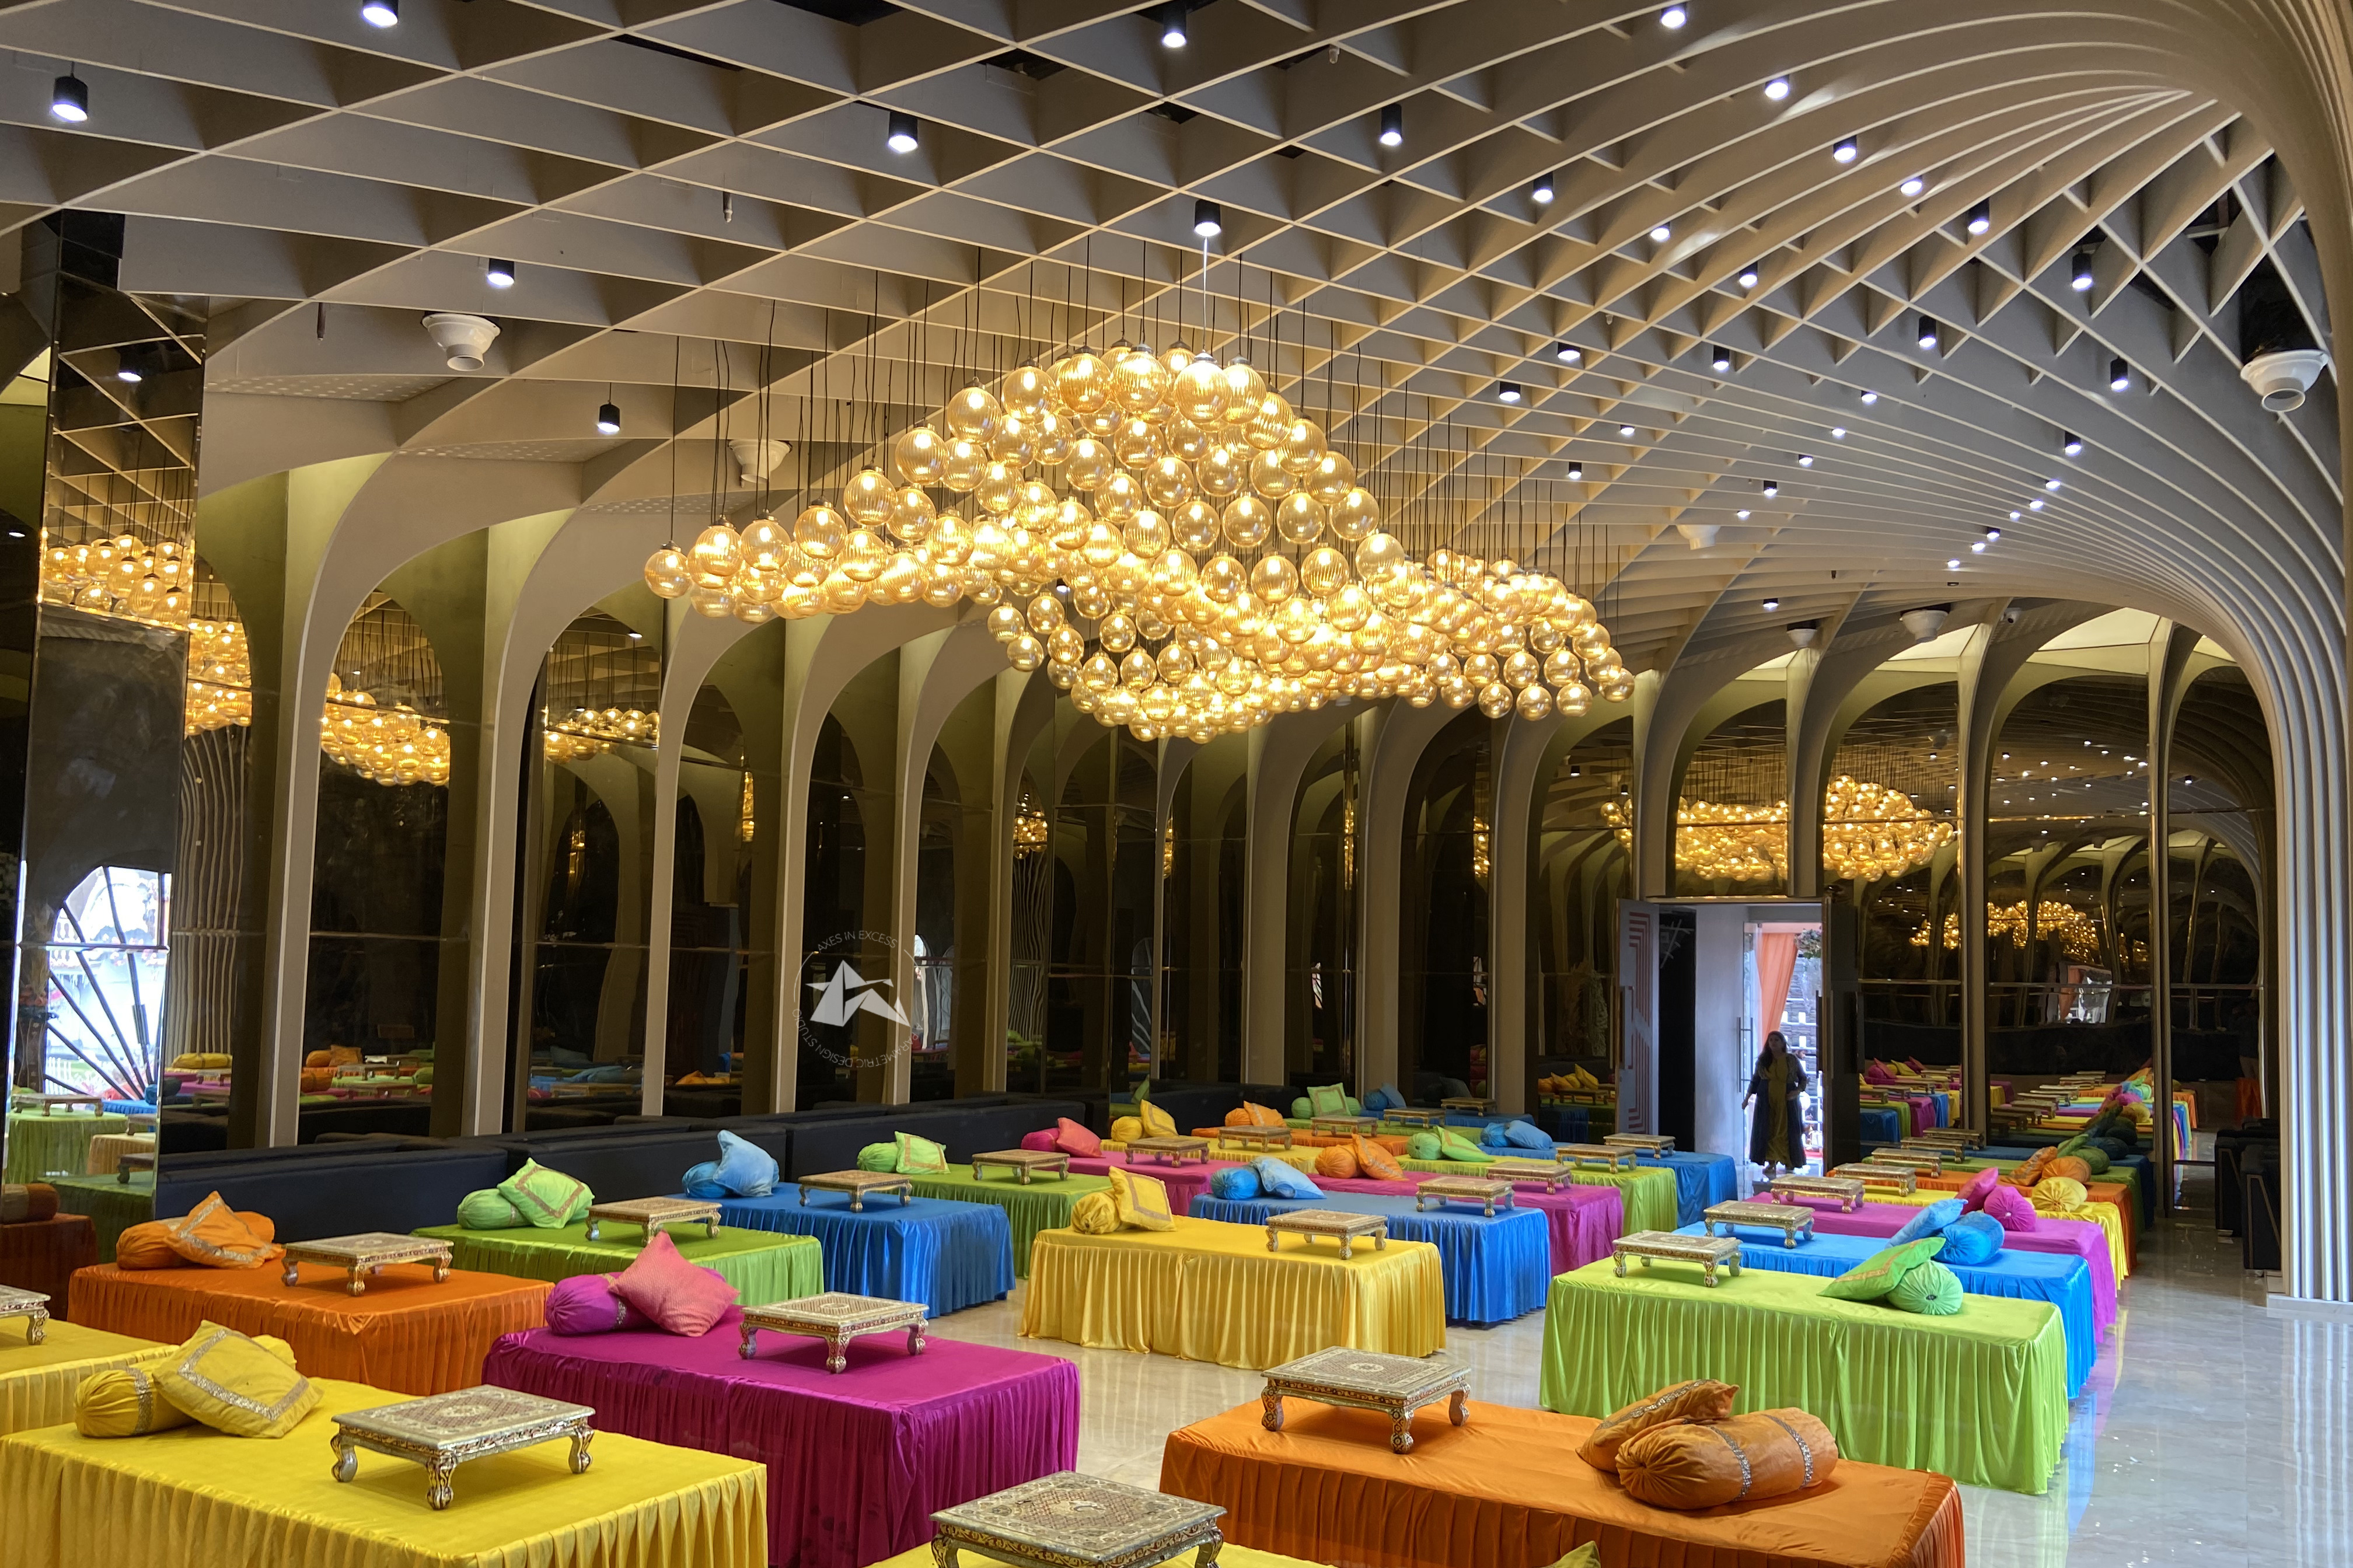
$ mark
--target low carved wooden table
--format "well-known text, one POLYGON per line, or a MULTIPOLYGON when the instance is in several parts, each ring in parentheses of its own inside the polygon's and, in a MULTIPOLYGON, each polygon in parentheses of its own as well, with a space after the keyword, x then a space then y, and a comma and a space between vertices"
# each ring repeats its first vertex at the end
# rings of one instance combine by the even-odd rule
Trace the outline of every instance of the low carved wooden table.
POLYGON ((1378 1118, 1363 1116, 1333 1115, 1311 1117, 1309 1130, 1313 1134, 1336 1136, 1371 1135, 1377 1130, 1378 1118))
POLYGON ((1665 1155, 1674 1152, 1675 1139, 1672 1135, 1612 1132, 1604 1135, 1602 1142, 1605 1146, 1630 1149, 1641 1153, 1665 1155))
POLYGON ((1867 1163, 1911 1169, 1922 1174, 1942 1176, 1946 1151, 1899 1147, 1876 1149, 1871 1153, 1867 1163))
POLYGON ((1268 1233, 1268 1250, 1279 1251, 1282 1234, 1297 1234, 1310 1240, 1320 1236, 1336 1240, 1341 1259, 1350 1258, 1354 1244, 1360 1239, 1372 1238, 1377 1251, 1386 1249, 1387 1218, 1377 1215, 1325 1210, 1296 1210, 1272 1212, 1263 1223, 1268 1233))
POLYGON ((806 1175, 797 1178, 801 1206, 807 1206, 810 1190, 840 1192, 849 1195, 850 1211, 862 1213, 864 1198, 871 1194, 895 1192, 902 1205, 912 1200, 913 1184, 910 1177, 893 1173, 849 1170, 806 1175))
POLYGON ((1957 1150, 1972 1150, 1983 1148, 1986 1142, 1984 1133, 1973 1128, 1949 1127, 1927 1130, 1904 1138, 1900 1142, 1902 1147, 1957 1150))
POLYGON ((1514 1188, 1509 1181, 1480 1177, 1456 1176, 1434 1176, 1419 1184, 1414 1194, 1416 1213, 1424 1211, 1425 1199, 1440 1204, 1452 1201, 1482 1205, 1486 1217, 1493 1217, 1499 1202, 1506 1210, 1514 1207, 1514 1188))
POLYGON ((969 1162, 976 1182, 985 1167, 1009 1168, 1017 1173, 1018 1184, 1029 1184, 1033 1175, 1050 1173, 1058 1181, 1068 1174, 1069 1155, 1066 1152, 1016 1149, 973 1153, 969 1162))
POLYGON ((1485 1174, 1491 1178, 1516 1183, 1522 1181, 1543 1181, 1548 1193, 1556 1193, 1563 1184, 1574 1184, 1575 1167, 1560 1162, 1528 1159, 1504 1158, 1492 1161, 1484 1168, 1485 1174))
POLYGON ((348 1270, 347 1293, 357 1297, 364 1292, 367 1279, 391 1264, 430 1262, 435 1284, 446 1282, 450 1271, 453 1252, 448 1240, 379 1231, 284 1244, 282 1283, 290 1287, 298 1284, 300 1262, 314 1262, 348 1270))
POLYGON ((1572 1164, 1601 1164, 1613 1172, 1640 1169, 1639 1150, 1607 1144, 1566 1143, 1555 1145, 1557 1155, 1562 1162, 1572 1164))
POLYGON ((1150 1568, 1197 1547, 1196 1568, 1213 1568, 1224 1542, 1218 1522, 1225 1509, 1074 1471, 1062 1471, 934 1513, 932 1553, 938 1568, 957 1568, 962 1547, 1019 1568, 1150 1568))
POLYGON ((1869 1187, 1890 1189, 1908 1194, 1916 1189, 1917 1173, 1914 1169, 1905 1166, 1862 1162, 1832 1167, 1831 1175, 1860 1181, 1869 1187))
POLYGON ((826 1342, 828 1372, 839 1374, 846 1367, 846 1343, 858 1335, 905 1329, 910 1354, 923 1354, 926 1344, 927 1307, 923 1303, 841 1292, 830 1292, 743 1309, 742 1336, 739 1352, 743 1360, 754 1359, 758 1330, 821 1339, 826 1342))
POLYGON ((126 1152, 118 1156, 115 1171, 118 1184, 129 1184, 133 1174, 143 1172, 153 1173, 156 1168, 157 1154, 153 1150, 126 1152))
POLYGON ((1705 1235, 1714 1237, 1720 1224, 1728 1237, 1736 1226, 1781 1230, 1786 1247, 1794 1248, 1800 1241, 1812 1239, 1814 1210, 1802 1204, 1777 1204, 1740 1200, 1718 1203, 1704 1209, 1703 1218, 1705 1235))
POLYGON ((487 1385, 333 1415, 333 1476, 338 1481, 350 1482, 357 1473, 357 1451, 363 1449, 425 1465, 430 1474, 426 1500, 437 1510, 448 1508, 453 1499, 452 1475, 461 1463, 564 1438, 571 1441, 570 1470, 577 1476, 589 1468, 594 1408, 487 1385))
POLYGON ((1647 1268, 1653 1259, 1694 1263, 1702 1267, 1704 1285, 1715 1287, 1718 1267, 1727 1267, 1734 1277, 1739 1276, 1741 1243, 1735 1237, 1693 1237, 1672 1232, 1643 1231, 1621 1237, 1611 1244, 1615 1275, 1624 1278, 1628 1258, 1637 1258, 1647 1268))
POLYGON ((1220 1142, 1265 1152, 1275 1149, 1289 1150, 1294 1146, 1295 1139, 1293 1129, 1282 1125, 1248 1124, 1222 1128, 1218 1135, 1220 1142))
POLYGON ((1472 1115, 1493 1115, 1495 1110, 1496 1101, 1490 1098, 1472 1096, 1440 1098, 1441 1110, 1449 1112, 1459 1111, 1472 1115))
POLYGON ((1834 1176, 1820 1177, 1799 1175, 1785 1175, 1773 1178, 1768 1190, 1783 1195, 1835 1199, 1842 1212, 1851 1212, 1861 1205, 1864 1199, 1865 1186, 1862 1180, 1834 1176))
POLYGON ((1156 1163, 1177 1165, 1192 1163, 1204 1163, 1208 1162, 1208 1141, 1204 1138, 1182 1135, 1155 1135, 1130 1141, 1127 1145, 1131 1164, 1138 1163, 1135 1156, 1147 1154, 1155 1157, 1156 1163))
POLYGON ((1441 1358, 1419 1358, 1334 1346, 1268 1370, 1262 1399, 1264 1428, 1280 1432, 1284 1421, 1283 1399, 1296 1397, 1330 1405, 1370 1410, 1388 1415, 1391 1424, 1390 1446, 1397 1454, 1409 1453, 1415 1443, 1409 1428, 1415 1411, 1443 1400, 1448 1403, 1450 1421, 1458 1427, 1467 1424, 1468 1366, 1441 1358))
POLYGON ((1428 1128, 1442 1125, 1448 1113, 1445 1110, 1422 1107, 1391 1107, 1381 1111, 1381 1119, 1403 1126, 1428 1128))
POLYGON ((20 1089, 13 1092, 11 1105, 21 1107, 27 1106, 37 1108, 46 1114, 52 1114, 79 1105, 87 1105, 92 1114, 103 1114, 104 1095, 70 1093, 52 1094, 20 1089))
POLYGON ((50 1295, 12 1286, 0 1285, 0 1321, 18 1318, 24 1319, 26 1343, 30 1345, 39 1345, 46 1341, 50 1295))
POLYGON ((719 1226, 720 1205, 715 1201, 680 1197, 660 1196, 593 1204, 586 1212, 586 1239, 597 1241, 603 1223, 615 1222, 638 1225, 649 1243, 657 1230, 666 1226, 698 1223, 704 1225, 706 1237, 714 1237, 719 1226))

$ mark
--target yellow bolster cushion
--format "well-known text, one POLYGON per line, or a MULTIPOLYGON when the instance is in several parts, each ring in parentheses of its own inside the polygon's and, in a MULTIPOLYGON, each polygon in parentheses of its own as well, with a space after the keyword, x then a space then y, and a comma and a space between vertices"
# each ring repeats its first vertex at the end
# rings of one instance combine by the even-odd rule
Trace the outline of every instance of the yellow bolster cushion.
MULTIPOLYGON (((78 1386, 73 1418, 75 1426, 84 1436, 96 1438, 113 1438, 144 1435, 191 1424, 193 1417, 170 1402, 158 1385, 153 1366, 138 1366, 104 1371, 84 1378, 78 1386)), ((290 1369, 296 1363, 293 1350, 285 1341, 270 1336, 256 1336, 252 1342, 280 1359, 290 1369)))

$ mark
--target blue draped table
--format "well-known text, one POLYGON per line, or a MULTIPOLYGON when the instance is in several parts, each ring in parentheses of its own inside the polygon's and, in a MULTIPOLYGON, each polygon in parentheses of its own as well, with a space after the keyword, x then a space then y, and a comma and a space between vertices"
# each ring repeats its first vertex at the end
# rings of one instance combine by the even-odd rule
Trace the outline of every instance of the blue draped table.
POLYGON ((819 1241, 827 1289, 924 1302, 934 1319, 1008 1295, 1015 1284, 1010 1223, 1006 1210, 994 1205, 917 1197, 902 1205, 893 1196, 868 1195, 862 1211, 851 1212, 847 1194, 814 1191, 804 1207, 797 1184, 779 1183, 768 1197, 723 1199, 722 1226, 812 1237, 819 1241))
POLYGON ((1550 1232, 1545 1215, 1535 1208, 1500 1209, 1491 1219, 1476 1207, 1450 1204, 1417 1213, 1412 1198, 1358 1193, 1330 1193, 1320 1198, 1229 1200, 1203 1195, 1192 1201, 1192 1217, 1250 1226, 1262 1225, 1270 1214, 1308 1208, 1379 1215, 1387 1218, 1389 1239, 1432 1243, 1440 1254, 1448 1320, 1476 1324, 1502 1322, 1544 1308, 1550 1277, 1550 1232))
MULTIPOLYGON (((2066 1391, 2070 1399, 2081 1392, 2096 1358, 2097 1342, 2089 1269, 2081 1258, 2073 1255, 2004 1249, 1982 1266, 1948 1265, 1967 1294, 2047 1301, 2060 1312, 2065 1341, 2066 1391)), ((1819 1233, 1792 1249, 1778 1231, 1734 1227, 1742 1244, 1742 1267, 1834 1279, 1891 1245, 1884 1237, 1819 1233)), ((1701 1235, 1703 1226, 1684 1226, 1684 1234, 1701 1235)))
POLYGON ((1894 1107, 1865 1108, 1860 1110, 1860 1140, 1866 1144, 1896 1144, 1908 1133, 1908 1121, 1904 1110, 1894 1107))
POLYGON ((1663 1167, 1672 1170, 1678 1183, 1678 1226, 1697 1225, 1707 1206, 1737 1198, 1737 1173, 1731 1156, 1691 1152, 1680 1152, 1665 1155, 1641 1155, 1638 1163, 1645 1167, 1663 1167))

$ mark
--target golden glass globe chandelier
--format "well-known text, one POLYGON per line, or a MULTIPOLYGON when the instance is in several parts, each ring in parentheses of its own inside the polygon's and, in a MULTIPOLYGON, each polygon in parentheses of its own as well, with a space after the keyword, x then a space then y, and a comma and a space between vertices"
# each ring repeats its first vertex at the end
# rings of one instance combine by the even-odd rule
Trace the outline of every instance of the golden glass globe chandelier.
POLYGON ((1419 560, 1380 525, 1381 507, 1315 421, 1300 415, 1246 363, 1120 344, 1103 355, 1082 349, 1044 368, 1024 364, 990 389, 976 383, 891 443, 884 467, 863 467, 833 496, 810 500, 787 529, 773 519, 707 527, 687 552, 666 544, 645 565, 648 586, 707 616, 747 621, 852 612, 867 604, 979 605, 1013 668, 1039 669, 1103 726, 1127 726, 1139 739, 1214 737, 1335 700, 1396 698, 1536 720, 1630 697, 1633 683, 1589 603, 1550 574, 1441 548, 1419 560))
POLYGON ((338 676, 331 673, 321 723, 321 747, 331 759, 385 786, 421 784, 447 786, 450 773, 450 744, 448 731, 405 704, 383 710, 365 690, 345 690, 338 676))
MULTIPOLYGON (((1953 836, 1953 826, 1916 805, 1902 792, 1841 774, 1825 790, 1821 864, 1837 879, 1883 879, 1899 877, 1927 863, 1953 836)), ((1704 881, 1762 882, 1787 879, 1789 805, 1785 799, 1768 806, 1746 806, 1687 799, 1678 802, 1675 865, 1704 881)), ((1603 803, 1602 814, 1626 848, 1631 846, 1631 809, 1625 802, 1613 800, 1603 803)))
POLYGON ((245 631, 240 623, 189 620, 188 687, 183 731, 188 736, 229 726, 250 726, 252 713, 250 658, 245 631))
POLYGON ((189 574, 180 545, 169 540, 148 543, 131 532, 73 544, 51 543, 43 552, 39 577, 41 601, 101 615, 167 626, 187 624, 189 574))
POLYGON ((546 721, 542 749, 547 760, 556 762, 585 760, 609 751, 617 743, 653 747, 659 743, 659 712, 612 706, 601 710, 581 707, 564 718, 546 721))

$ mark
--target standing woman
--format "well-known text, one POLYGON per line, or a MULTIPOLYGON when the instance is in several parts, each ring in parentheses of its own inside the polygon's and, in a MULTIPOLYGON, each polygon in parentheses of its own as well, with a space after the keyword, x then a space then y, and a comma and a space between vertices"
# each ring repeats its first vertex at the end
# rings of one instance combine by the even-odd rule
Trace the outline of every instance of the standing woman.
POLYGON ((1768 1034, 1749 1084, 1744 1108, 1757 1104, 1749 1144, 1749 1160, 1764 1167, 1768 1178, 1781 1171, 1794 1171, 1805 1163, 1800 1096, 1809 1082, 1802 1068, 1789 1052, 1784 1037, 1778 1029, 1768 1034))

